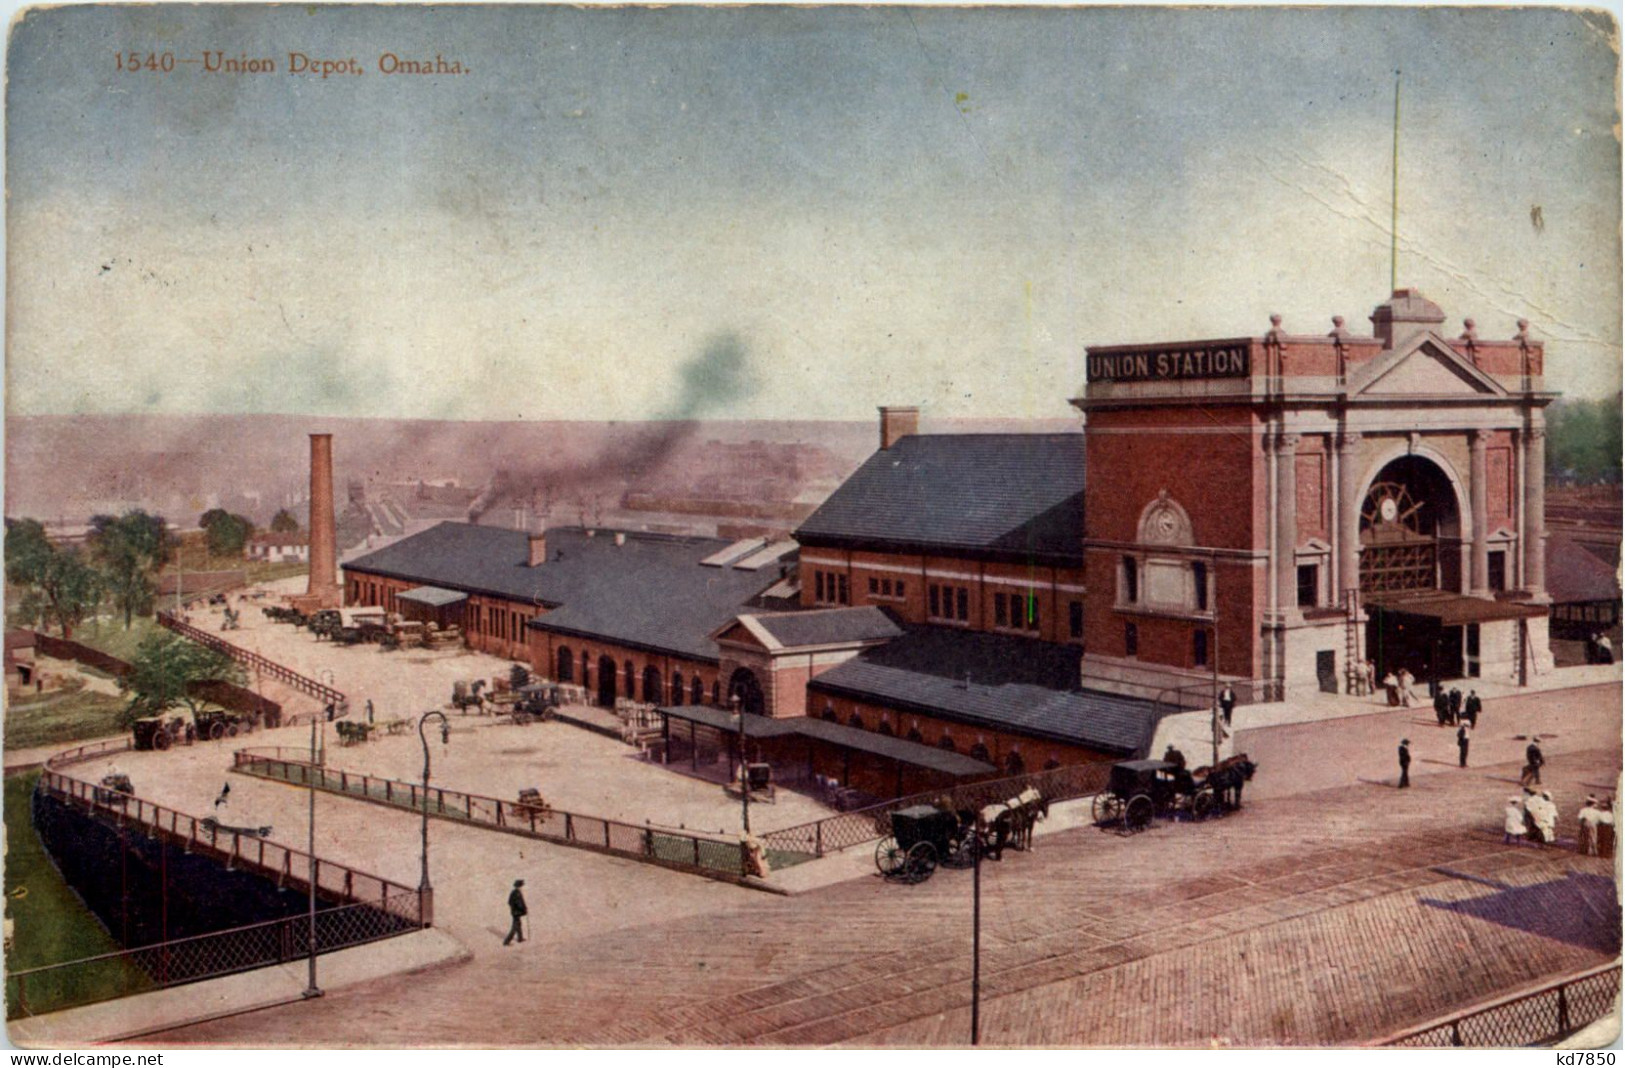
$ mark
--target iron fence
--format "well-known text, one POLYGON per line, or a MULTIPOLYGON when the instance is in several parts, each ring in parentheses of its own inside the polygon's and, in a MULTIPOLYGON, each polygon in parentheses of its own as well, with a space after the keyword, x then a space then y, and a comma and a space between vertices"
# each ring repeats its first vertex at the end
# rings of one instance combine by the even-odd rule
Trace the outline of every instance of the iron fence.
POLYGON ((951 809, 977 809, 1009 799, 1031 786, 1052 803, 1093 795, 1104 788, 1109 778, 1111 762, 1092 762, 1000 779, 988 780, 904 797, 805 824, 760 834, 778 867, 786 861, 806 860, 889 836, 891 813, 914 804, 946 802, 951 809))
POLYGON ((1456 1016, 1411 1029, 1377 1043, 1382 1046, 1413 1048, 1484 1047, 1501 1048, 1537 1046, 1555 1042, 1614 1011, 1619 999, 1622 966, 1617 962, 1582 972, 1535 991, 1518 994, 1456 1016))
MULTIPOLYGON (((333 704, 336 708, 336 716, 341 717, 349 712, 346 694, 252 651, 233 644, 178 619, 171 613, 161 610, 156 617, 158 623, 177 634, 215 651, 281 682, 326 704, 333 704)), ((291 725, 308 716, 290 716, 284 721, 285 725, 291 725)))
POLYGON ((234 754, 234 769, 245 774, 331 792, 435 817, 667 866, 710 876, 742 877, 748 872, 746 849, 740 841, 680 830, 634 824, 561 810, 535 802, 510 801, 443 788, 326 767, 310 762, 307 750, 302 758, 283 757, 280 746, 273 756, 264 749, 241 749, 234 754))
MULTIPOLYGON (((36 1015, 141 992, 210 979, 304 958, 310 953, 313 931, 309 915, 297 915, 264 922, 6 974, 7 1019, 36 1015)), ((400 902, 356 903, 316 912, 314 926, 315 951, 320 954, 358 946, 418 929, 415 922, 402 917, 416 909, 416 891, 400 902)))

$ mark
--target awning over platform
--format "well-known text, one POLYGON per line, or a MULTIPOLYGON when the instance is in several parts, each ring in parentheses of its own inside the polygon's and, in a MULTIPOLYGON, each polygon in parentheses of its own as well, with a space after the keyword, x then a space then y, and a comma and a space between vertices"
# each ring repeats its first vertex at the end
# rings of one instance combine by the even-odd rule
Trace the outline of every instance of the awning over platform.
POLYGON ((467 600, 465 593, 433 586, 418 586, 396 595, 397 600, 404 600, 439 608, 467 600))
POLYGON ((1434 619, 1443 626, 1450 626, 1544 616, 1548 613, 1544 606, 1522 604, 1511 601, 1498 601, 1438 591, 1422 591, 1366 596, 1368 607, 1391 613, 1405 614, 1434 619))
POLYGON ((777 719, 747 713, 742 717, 735 713, 702 705, 659 708, 668 718, 698 723, 730 734, 739 733, 742 719, 745 737, 759 739, 792 736, 800 736, 840 747, 863 752, 958 777, 989 774, 998 771, 993 765, 962 754, 883 734, 805 717, 777 719))

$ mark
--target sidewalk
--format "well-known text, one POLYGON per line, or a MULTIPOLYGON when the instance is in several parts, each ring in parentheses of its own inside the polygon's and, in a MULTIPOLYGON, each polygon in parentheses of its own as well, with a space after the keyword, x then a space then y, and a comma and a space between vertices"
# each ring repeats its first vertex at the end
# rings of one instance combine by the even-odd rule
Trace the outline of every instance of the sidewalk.
MULTIPOLYGON (((42 1015, 7 1022, 9 1040, 21 1049, 82 1046, 104 1042, 134 1039, 146 1034, 301 1000, 308 981, 307 961, 303 960, 42 1015)), ((434 928, 320 956, 318 960, 318 983, 324 991, 332 991, 391 975, 402 975, 469 960, 470 951, 444 931, 434 928)))

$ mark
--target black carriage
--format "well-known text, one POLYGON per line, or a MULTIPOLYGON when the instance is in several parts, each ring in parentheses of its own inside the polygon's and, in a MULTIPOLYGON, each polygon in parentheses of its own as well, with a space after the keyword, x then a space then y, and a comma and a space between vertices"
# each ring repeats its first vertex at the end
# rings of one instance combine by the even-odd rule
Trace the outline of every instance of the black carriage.
POLYGON ((196 731, 198 737, 211 740, 217 740, 229 737, 234 738, 243 733, 250 733, 253 729, 253 722, 250 717, 218 709, 206 709, 195 713, 196 731))
POLYGON ((177 744, 189 744, 187 733, 187 720, 183 717, 173 717, 167 720, 162 717, 155 716, 137 719, 133 725, 133 747, 137 750, 147 751, 151 750, 164 751, 177 744))
POLYGON ((558 685, 553 683, 529 683, 519 687, 512 708, 512 716, 514 724, 525 725, 535 722, 546 722, 552 719, 555 710, 562 704, 558 685))
POLYGON ((974 860, 975 835, 973 818, 929 805, 916 805, 891 813, 891 834, 877 845, 875 857, 877 867, 883 876, 917 884, 929 878, 939 864, 955 867, 966 867, 974 860))
POLYGON ((1122 761, 1113 765, 1107 789, 1095 797, 1092 812, 1095 822, 1103 828, 1110 827, 1128 833, 1136 833, 1149 827, 1156 816, 1186 815, 1195 819, 1204 819, 1218 811, 1218 800, 1213 786, 1205 779, 1199 780, 1187 770, 1173 763, 1160 760, 1122 761))

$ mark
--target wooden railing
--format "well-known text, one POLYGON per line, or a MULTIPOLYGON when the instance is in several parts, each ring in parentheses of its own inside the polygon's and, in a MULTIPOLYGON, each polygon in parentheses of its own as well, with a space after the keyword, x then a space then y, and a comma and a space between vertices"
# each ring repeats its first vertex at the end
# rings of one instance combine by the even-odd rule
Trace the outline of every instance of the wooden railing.
MULTIPOLYGON (((176 633, 297 690, 315 698, 321 703, 335 705, 335 718, 341 718, 349 713, 348 699, 344 693, 254 652, 235 645, 178 619, 172 613, 166 611, 157 613, 157 623, 176 633)), ((313 714, 299 716, 291 716, 283 720, 284 725, 292 725, 313 714)))
POLYGON ((683 830, 626 823, 605 818, 436 787, 321 766, 310 761, 308 751, 278 747, 273 751, 261 748, 236 751, 233 770, 265 779, 314 788, 429 816, 609 854, 731 881, 742 879, 748 871, 745 846, 738 840, 683 830), (304 753, 300 758, 285 754, 304 753))

